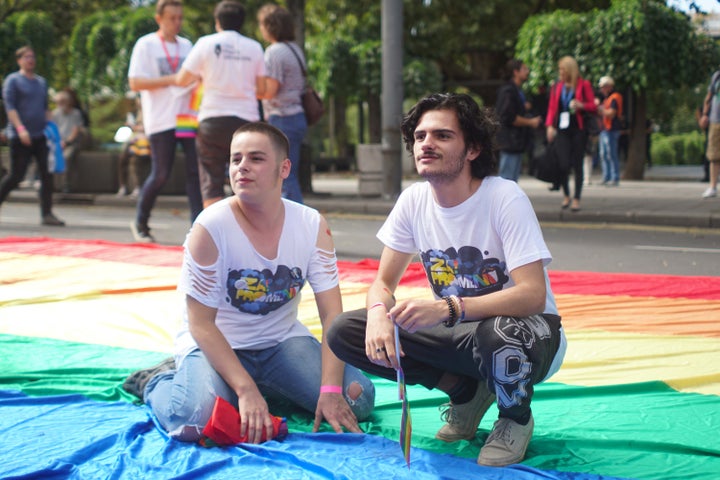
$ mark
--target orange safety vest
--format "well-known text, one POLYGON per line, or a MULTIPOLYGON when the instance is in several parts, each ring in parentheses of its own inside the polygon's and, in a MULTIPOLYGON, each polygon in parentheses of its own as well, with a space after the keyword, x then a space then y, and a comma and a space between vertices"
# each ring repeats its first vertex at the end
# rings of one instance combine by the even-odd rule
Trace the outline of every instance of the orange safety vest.
MULTIPOLYGON (((617 92, 612 92, 603 102, 603 109, 610 109, 614 99, 617 105, 615 118, 621 121, 622 120, 623 102, 622 96, 617 92)), ((603 124, 605 130, 611 130, 614 118, 603 116, 602 118, 603 124)))

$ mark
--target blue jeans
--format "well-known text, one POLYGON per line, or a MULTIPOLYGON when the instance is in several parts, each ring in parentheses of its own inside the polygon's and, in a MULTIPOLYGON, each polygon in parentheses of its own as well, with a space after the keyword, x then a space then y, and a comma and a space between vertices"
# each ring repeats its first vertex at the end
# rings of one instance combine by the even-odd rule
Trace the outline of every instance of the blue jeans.
POLYGON ((136 219, 137 225, 147 225, 151 211, 161 190, 168 181, 175 158, 176 147, 177 143, 181 145, 185 154, 185 173, 186 191, 190 208, 190 218, 191 224, 203 208, 198 172, 198 166, 195 142, 195 138, 176 138, 174 129, 150 135, 151 155, 151 173, 142 186, 137 205, 136 219))
POLYGON ((619 182, 619 156, 618 149, 620 132, 616 130, 605 130, 600 133, 599 148, 603 178, 603 183, 610 182, 619 182))
POLYGON ((290 175, 283 181, 282 191, 283 197, 299 203, 303 203, 303 198, 299 178, 301 150, 302 143, 307 130, 307 123, 304 112, 293 115, 287 116, 270 115, 268 119, 268 123, 280 129, 288 138, 290 145, 289 157, 292 165, 290 175))
MULTIPOLYGON (((182 360, 178 369, 161 373, 152 378, 145 389, 144 398, 162 427, 174 438, 183 441, 195 441, 200 440, 201 432, 211 415, 217 395, 236 406, 238 402, 237 396, 210 364, 201 350, 195 350, 182 360)), ((235 350, 236 355, 249 374, 253 378, 261 393, 269 400, 287 400, 314 414, 316 408, 321 384, 321 347, 316 338, 307 336, 291 338, 275 346, 262 350, 235 350)), ((344 393, 354 381, 362 386, 362 393, 354 400, 344 395, 359 422, 368 417, 374 408, 375 388, 369 378, 356 368, 346 365, 344 374, 343 387, 344 393)))
POLYGON ((500 159, 499 164, 499 176, 506 179, 512 180, 516 182, 518 181, 521 172, 522 164, 522 160, 523 152, 512 152, 500 151, 499 154, 500 159))

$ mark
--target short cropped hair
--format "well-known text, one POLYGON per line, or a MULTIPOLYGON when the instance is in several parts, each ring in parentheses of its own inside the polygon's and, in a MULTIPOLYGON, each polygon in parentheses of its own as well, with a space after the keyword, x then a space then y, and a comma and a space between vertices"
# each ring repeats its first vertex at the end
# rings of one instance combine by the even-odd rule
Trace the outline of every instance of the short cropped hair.
POLYGON ((244 133, 258 133, 266 135, 270 140, 277 153, 282 157, 281 161, 289 157, 290 144, 288 139, 284 133, 276 127, 264 122, 249 122, 236 129, 232 136, 233 140, 238 135, 244 133))
POLYGON ((166 7, 183 7, 182 0, 158 0, 156 7, 156 16, 162 16, 166 7))
POLYGON ((415 139, 414 133, 421 118, 427 112, 433 110, 451 110, 455 112, 464 138, 466 148, 473 147, 477 148, 481 151, 476 158, 471 161, 471 168, 472 176, 481 179, 497 172, 497 160, 495 154, 495 137, 499 124, 492 111, 486 108, 480 108, 473 98, 466 94, 446 93, 436 93, 425 97, 418 101, 402 119, 401 130, 406 149, 412 156, 415 139))
POLYGON ((243 5, 237 1, 233 0, 224 0, 218 3, 214 11, 214 17, 217 21, 222 29, 225 30, 241 32, 245 19, 245 9, 243 5))
POLYGON ((19 60, 24 55, 29 52, 30 52, 34 53, 34 49, 32 47, 28 45, 24 45, 16 50, 15 55, 16 60, 19 60))
POLYGON ((258 11, 258 20, 265 28, 270 35, 278 42, 285 42, 295 40, 295 29, 293 16, 286 8, 273 4, 266 4, 258 11))

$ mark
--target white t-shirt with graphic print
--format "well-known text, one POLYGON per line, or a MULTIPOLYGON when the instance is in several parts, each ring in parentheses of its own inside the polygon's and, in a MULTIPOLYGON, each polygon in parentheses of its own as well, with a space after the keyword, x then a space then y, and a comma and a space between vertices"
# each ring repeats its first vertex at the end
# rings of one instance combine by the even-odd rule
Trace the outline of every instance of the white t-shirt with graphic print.
POLYGON ((203 95, 200 106, 198 118, 201 122, 203 119, 225 116, 234 116, 249 121, 256 121, 260 119, 257 96, 257 77, 265 77, 264 53, 260 43, 237 32, 228 30, 201 37, 196 43, 182 67, 192 74, 200 76, 203 86, 203 95))
MULTIPOLYGON (((389 216, 377 234, 381 242, 392 249, 405 253, 418 253, 435 296, 439 298, 446 295, 477 296, 512 287, 514 283, 508 272, 514 269, 541 259, 545 267, 553 259, 544 241, 538 221, 528 197, 516 183, 496 176, 489 176, 484 179, 476 192, 462 204, 449 208, 440 207, 435 201, 429 182, 417 183, 402 192, 389 216)), ((546 304, 544 313, 557 314, 557 308, 546 271, 546 304)))
MULTIPOLYGON (((209 307, 217 309, 216 324, 233 349, 261 349, 273 346, 289 338, 313 335, 298 319, 298 308, 301 290, 307 280, 315 294, 338 286, 337 268, 333 251, 331 268, 329 268, 327 252, 323 253, 316 248, 321 216, 315 209, 284 199, 285 217, 276 259, 265 258, 256 251, 235 218, 231 206, 236 197, 229 197, 204 209, 194 222, 207 230, 218 249, 219 255, 216 265, 200 269, 213 273, 204 279, 192 272, 199 267, 193 262, 185 243, 185 253, 178 290, 209 307)), ((187 313, 185 309, 182 327, 176 341, 176 357, 179 361, 198 346, 189 332, 187 313)))
MULTIPOLYGON (((157 31, 143 36, 137 40, 131 55, 128 72, 128 78, 156 78, 177 73, 191 50, 192 44, 188 39, 181 37, 176 37, 177 42, 164 42, 164 48, 163 43, 157 31)), ((140 91, 143 116, 143 125, 146 136, 176 128, 177 122, 177 114, 190 102, 190 95, 188 91, 179 87, 170 86, 166 87, 140 91)))

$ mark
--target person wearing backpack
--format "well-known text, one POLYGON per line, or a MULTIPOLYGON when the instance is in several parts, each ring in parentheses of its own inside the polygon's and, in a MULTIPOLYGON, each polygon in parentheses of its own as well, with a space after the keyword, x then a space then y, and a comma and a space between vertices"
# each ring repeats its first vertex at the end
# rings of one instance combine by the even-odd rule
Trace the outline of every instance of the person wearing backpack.
POLYGON ((599 150, 603 176, 602 184, 610 186, 618 186, 620 174, 619 169, 619 140, 622 127, 623 101, 622 95, 614 90, 615 83, 612 77, 606 76, 602 76, 598 85, 605 99, 598 108, 599 114, 602 119, 602 130, 600 133, 599 150))

